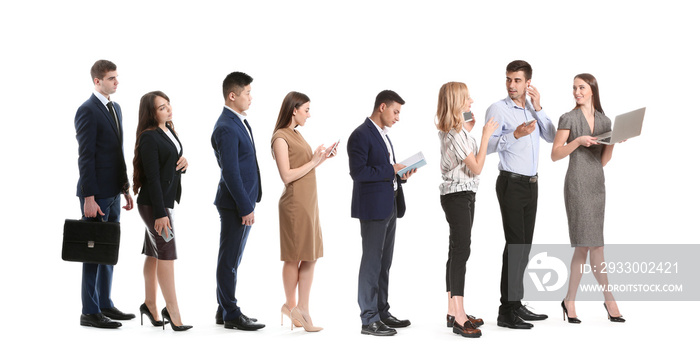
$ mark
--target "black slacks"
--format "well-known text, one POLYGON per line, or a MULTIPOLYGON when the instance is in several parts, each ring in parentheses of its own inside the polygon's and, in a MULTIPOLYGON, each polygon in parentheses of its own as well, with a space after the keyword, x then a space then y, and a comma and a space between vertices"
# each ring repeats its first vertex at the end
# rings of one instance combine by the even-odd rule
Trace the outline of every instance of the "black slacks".
POLYGON ((464 296, 465 279, 466 271, 466 263, 470 255, 471 233, 474 217, 475 192, 469 191, 461 191, 440 196, 440 201, 450 228, 448 259, 446 265, 446 291, 451 292, 451 296, 464 296))
POLYGON ((522 306, 521 300, 524 294, 523 283, 523 275, 528 262, 528 258, 532 242, 536 217, 538 193, 538 184, 501 174, 498 178, 496 184, 496 192, 499 203, 506 243, 503 254, 500 291, 501 291, 499 314, 505 314, 522 306))

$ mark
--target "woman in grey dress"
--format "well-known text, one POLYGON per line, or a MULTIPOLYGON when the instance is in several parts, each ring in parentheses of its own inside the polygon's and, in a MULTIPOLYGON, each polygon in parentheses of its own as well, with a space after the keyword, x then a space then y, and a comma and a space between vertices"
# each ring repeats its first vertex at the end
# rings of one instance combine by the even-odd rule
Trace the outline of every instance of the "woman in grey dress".
MULTIPOLYGON (((570 267, 570 275, 567 296, 562 302, 562 310, 570 323, 580 323, 575 311, 575 297, 582 275, 581 269, 589 254, 591 264, 601 268, 604 261, 604 239, 605 181, 603 168, 611 159, 614 145, 598 145, 595 136, 611 130, 611 121, 603 112, 600 100, 597 81, 593 75, 583 73, 575 76, 573 90, 576 106, 572 111, 561 116, 552 149, 552 160, 556 161, 569 156, 569 164, 565 180, 564 193, 571 245, 575 248, 570 267)), ((611 292, 604 290, 605 307, 610 320, 616 322, 624 322, 611 292)), ((608 283, 607 274, 597 270, 594 275, 599 284, 607 289, 608 283)))

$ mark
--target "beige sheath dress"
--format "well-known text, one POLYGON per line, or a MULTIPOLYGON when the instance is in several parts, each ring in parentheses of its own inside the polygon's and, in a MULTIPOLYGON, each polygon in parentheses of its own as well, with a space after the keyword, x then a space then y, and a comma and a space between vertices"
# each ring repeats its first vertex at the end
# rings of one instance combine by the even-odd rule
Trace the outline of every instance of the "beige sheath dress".
MULTIPOLYGON (((315 170, 313 169, 302 177, 286 185, 283 193, 279 201, 279 220, 281 261, 312 261, 323 256, 323 247, 318 208, 315 170)), ((298 131, 288 128, 284 128, 276 131, 272 136, 271 144, 278 138, 282 138, 287 143, 290 168, 298 168, 311 160, 313 155, 311 148, 298 131)))

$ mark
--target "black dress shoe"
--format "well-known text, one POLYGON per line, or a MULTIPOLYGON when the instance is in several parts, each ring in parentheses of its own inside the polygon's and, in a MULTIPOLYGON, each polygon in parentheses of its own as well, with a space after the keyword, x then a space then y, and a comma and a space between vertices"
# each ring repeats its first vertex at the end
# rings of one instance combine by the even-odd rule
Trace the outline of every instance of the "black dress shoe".
POLYGON ((521 306, 513 312, 518 316, 524 320, 532 321, 543 320, 547 319, 548 317, 547 315, 543 314, 536 314, 532 312, 525 306, 521 306))
POLYGON ((521 318, 517 315, 513 313, 507 315, 499 314, 497 321, 497 325, 501 327, 505 327, 513 329, 529 329, 535 326, 534 325, 526 322, 521 318))
MULTIPOLYGON (((220 325, 224 325, 223 312, 221 309, 217 309, 217 311, 215 315, 215 320, 216 324, 220 325)), ((255 322, 259 321, 255 318, 249 318, 251 321, 255 322)))
POLYGON ((101 328, 113 329, 121 327, 122 325, 121 323, 111 320, 105 316, 101 313, 94 314, 81 314, 80 321, 80 326, 88 326, 92 327, 101 328))
POLYGON ((396 334, 397 332, 396 330, 389 327, 384 323, 380 320, 367 325, 363 325, 361 330, 361 334, 379 336, 391 336, 396 334))
POLYGON ((114 320, 129 320, 135 318, 135 314, 125 313, 124 313, 115 307, 111 307, 113 308, 101 308, 100 310, 104 316, 105 316, 114 320))
POLYGON ((381 323, 382 322, 387 326, 391 328, 403 328, 408 326, 412 323, 408 320, 400 320, 395 317, 393 315, 386 318, 381 319, 381 323))
POLYGON ((264 324, 258 323, 249 318, 242 313, 238 318, 228 321, 224 321, 224 327, 228 329, 236 329, 249 331, 253 331, 264 328, 265 326, 264 324))

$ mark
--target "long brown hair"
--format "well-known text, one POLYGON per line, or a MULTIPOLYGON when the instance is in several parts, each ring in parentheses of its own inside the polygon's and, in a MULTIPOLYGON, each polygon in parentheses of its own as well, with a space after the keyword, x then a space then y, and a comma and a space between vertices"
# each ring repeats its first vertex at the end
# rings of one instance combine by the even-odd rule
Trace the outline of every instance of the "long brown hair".
MULTIPOLYGON (((596 78, 592 75, 588 73, 583 73, 575 76, 574 79, 578 78, 582 80, 588 84, 592 91, 593 98, 593 105, 594 109, 603 114, 604 114, 601 103, 600 98, 598 84, 596 78)), ((579 107, 578 104, 575 109, 579 107)))
MULTIPOLYGON (((134 169, 133 176, 133 186, 134 194, 138 194, 139 190, 142 186, 145 179, 143 173, 143 167, 138 148, 139 146, 141 135, 146 131, 158 129, 158 122, 156 118, 156 114, 157 110, 155 104, 156 97, 161 97, 168 101, 170 101, 169 97, 160 91, 152 91, 142 96, 140 101, 138 125, 137 125, 133 164, 134 169)), ((168 121, 165 125, 176 134, 172 121, 168 121)))
POLYGON ((310 101, 308 96, 299 92, 293 91, 288 93, 285 97, 281 106, 277 121, 274 129, 273 133, 279 129, 289 127, 295 109, 299 109, 302 105, 310 101))
POLYGON ((469 92, 466 84, 459 82, 447 82, 440 89, 439 94, 437 111, 436 115, 437 119, 436 127, 443 132, 449 132, 452 128, 457 131, 461 131, 464 120, 462 113, 462 107, 469 98, 469 92))

